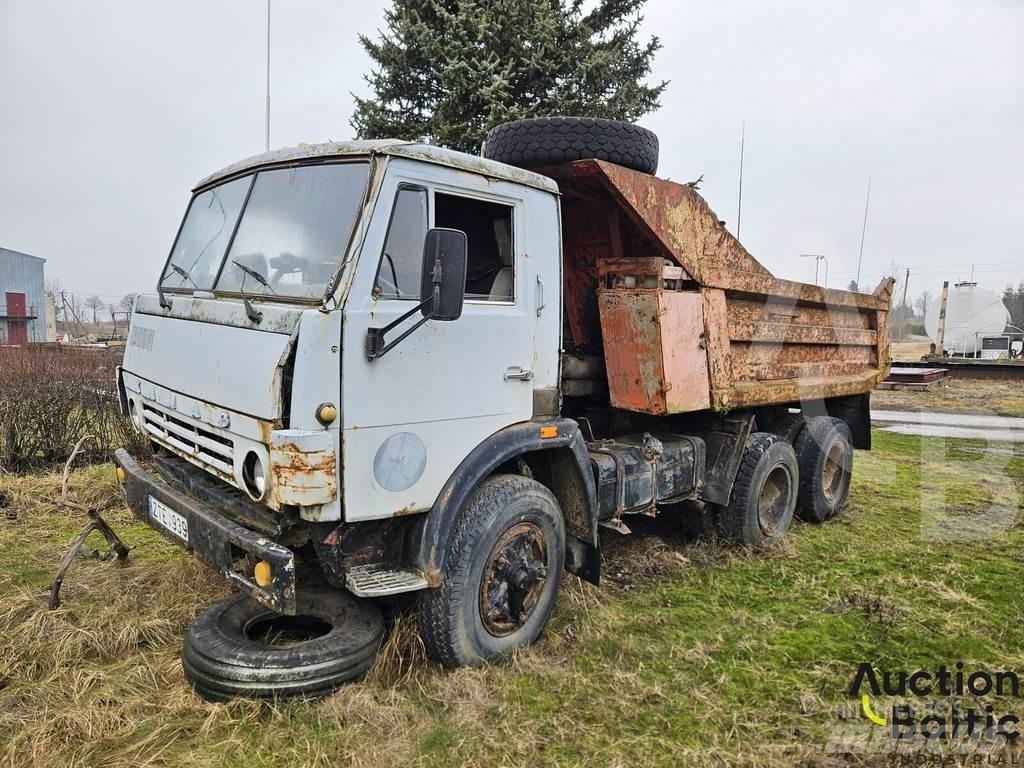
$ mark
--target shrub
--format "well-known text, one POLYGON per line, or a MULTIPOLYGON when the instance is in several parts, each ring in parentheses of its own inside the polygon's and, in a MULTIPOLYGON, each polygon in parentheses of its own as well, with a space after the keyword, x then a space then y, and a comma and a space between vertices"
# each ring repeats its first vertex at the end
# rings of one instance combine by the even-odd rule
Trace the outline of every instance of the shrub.
POLYGON ((115 448, 123 446, 133 450, 143 449, 146 443, 133 429, 128 419, 120 414, 114 374, 121 358, 121 351, 91 350, 30 346, 17 348, 0 348, 0 469, 12 472, 22 472, 58 465, 66 461, 77 441, 86 434, 96 438, 84 444, 81 459, 87 462, 108 461, 115 448))

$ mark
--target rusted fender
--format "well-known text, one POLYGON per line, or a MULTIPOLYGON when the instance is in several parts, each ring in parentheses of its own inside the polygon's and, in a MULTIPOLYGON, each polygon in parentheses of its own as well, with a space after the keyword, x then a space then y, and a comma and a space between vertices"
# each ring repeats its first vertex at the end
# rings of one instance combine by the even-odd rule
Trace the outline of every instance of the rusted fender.
POLYGON ((270 433, 270 446, 271 489, 276 499, 282 504, 305 506, 324 504, 334 500, 337 494, 337 463, 333 435, 328 431, 276 430, 270 433))

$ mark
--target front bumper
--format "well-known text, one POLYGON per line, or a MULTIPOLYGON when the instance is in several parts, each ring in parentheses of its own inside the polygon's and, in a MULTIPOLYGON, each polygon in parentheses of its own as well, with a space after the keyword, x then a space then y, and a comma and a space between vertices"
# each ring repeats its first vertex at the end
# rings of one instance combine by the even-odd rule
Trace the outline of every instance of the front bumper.
POLYGON ((125 471, 124 486, 129 506, 137 517, 195 555, 199 560, 213 568, 265 605, 278 612, 295 615, 295 554, 289 549, 224 517, 196 500, 169 487, 143 469, 121 448, 115 452, 115 463, 125 471), (188 541, 183 540, 150 518, 150 496, 183 517, 188 522, 188 541), (246 554, 257 561, 267 561, 271 568, 271 583, 266 587, 259 586, 251 576, 238 570, 238 561, 245 563, 246 554))

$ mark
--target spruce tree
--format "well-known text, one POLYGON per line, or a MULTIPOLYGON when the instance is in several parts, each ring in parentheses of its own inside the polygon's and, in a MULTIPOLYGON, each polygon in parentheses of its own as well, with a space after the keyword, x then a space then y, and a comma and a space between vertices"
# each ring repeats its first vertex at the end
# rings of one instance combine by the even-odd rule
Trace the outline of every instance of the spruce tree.
POLYGON ((360 41, 374 63, 366 79, 374 95, 357 99, 352 124, 360 138, 415 139, 426 135, 433 143, 476 153, 488 130, 498 123, 521 118, 559 114, 604 117, 632 121, 657 108, 666 82, 651 85, 644 82, 661 42, 655 37, 645 41, 637 39, 644 0, 599 0, 593 10, 583 12, 583 0, 395 0, 385 16, 386 28, 376 41, 360 34, 360 41))

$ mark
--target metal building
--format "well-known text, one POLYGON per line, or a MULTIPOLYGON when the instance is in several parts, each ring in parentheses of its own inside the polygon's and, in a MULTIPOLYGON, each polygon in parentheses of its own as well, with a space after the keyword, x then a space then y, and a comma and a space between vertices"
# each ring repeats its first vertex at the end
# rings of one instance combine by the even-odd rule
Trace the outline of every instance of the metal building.
POLYGON ((46 297, 44 283, 44 259, 16 251, 0 247, 0 344, 18 345, 48 340, 46 316, 46 297))

